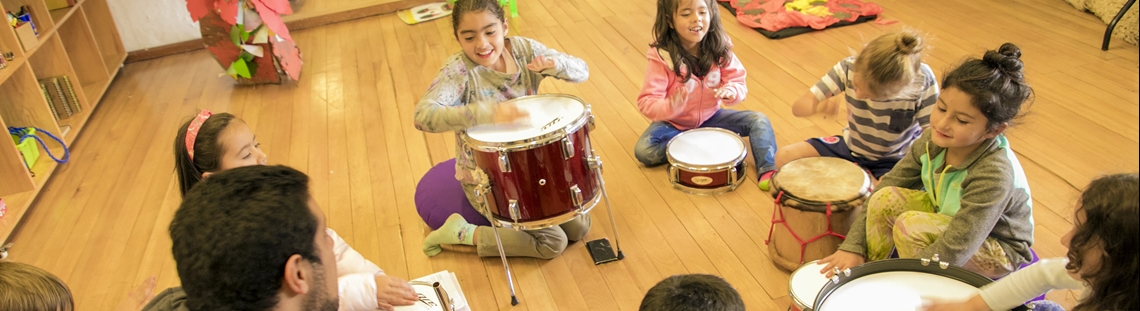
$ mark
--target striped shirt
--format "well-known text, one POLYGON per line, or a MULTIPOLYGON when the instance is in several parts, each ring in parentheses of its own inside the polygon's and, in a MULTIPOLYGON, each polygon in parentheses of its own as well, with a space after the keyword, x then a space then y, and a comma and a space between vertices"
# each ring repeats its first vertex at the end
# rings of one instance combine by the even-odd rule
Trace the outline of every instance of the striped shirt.
POLYGON ((857 99, 852 84, 854 57, 848 57, 839 62, 821 80, 811 87, 811 91, 820 102, 843 92, 848 104, 848 128, 844 130, 846 144, 854 156, 870 160, 899 159, 909 150, 911 143, 921 135, 924 128, 929 126, 930 115, 939 95, 939 88, 933 72, 927 64, 921 64, 919 75, 906 93, 911 95, 882 101, 857 99))

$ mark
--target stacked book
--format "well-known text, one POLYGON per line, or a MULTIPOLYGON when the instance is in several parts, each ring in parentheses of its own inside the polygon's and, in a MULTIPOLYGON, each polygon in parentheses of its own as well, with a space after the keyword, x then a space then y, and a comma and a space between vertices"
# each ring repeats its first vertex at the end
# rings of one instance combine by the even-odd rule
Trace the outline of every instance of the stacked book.
POLYGON ((63 120, 81 112, 82 108, 71 82, 67 76, 58 76, 39 80, 40 86, 51 111, 56 120, 63 120))

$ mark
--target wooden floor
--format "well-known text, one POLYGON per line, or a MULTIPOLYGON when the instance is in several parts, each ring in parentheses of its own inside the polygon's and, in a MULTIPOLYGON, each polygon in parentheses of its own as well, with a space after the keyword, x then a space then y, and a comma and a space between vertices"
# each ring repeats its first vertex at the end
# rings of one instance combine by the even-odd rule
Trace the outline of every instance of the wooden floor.
MULTIPOLYGON (((591 140, 606 162, 605 173, 626 260, 595 267, 582 243, 570 245, 562 256, 552 260, 511 259, 522 304, 511 308, 499 258, 479 259, 468 248, 428 258, 420 250, 426 227, 414 210, 414 185, 430 167, 453 156, 453 135, 417 132, 412 123, 413 107, 447 56, 460 50, 446 19, 408 27, 391 14, 294 32, 306 60, 302 78, 296 86, 235 87, 207 52, 201 51, 127 65, 109 90, 89 126, 74 144, 71 163, 61 166, 15 237, 11 260, 39 265, 65 279, 83 310, 108 310, 125 297, 128 290, 155 274, 159 289, 178 285, 166 228, 179 201, 170 150, 176 127, 201 109, 234 112, 253 128, 273 164, 290 165, 311 175, 313 192, 335 230, 366 257, 393 275, 412 278, 445 269, 456 272, 474 310, 636 310, 643 294, 664 276, 686 273, 709 273, 723 276, 741 292, 750 310, 781 310, 787 307, 787 274, 771 264, 765 242, 773 205, 751 182, 733 192, 713 197, 690 196, 670 188, 663 168, 643 168, 632 156, 632 146, 649 122, 636 111, 635 99, 643 78, 655 0, 566 0, 520 2, 520 17, 511 20, 511 34, 530 37, 586 60, 591 68, 590 80, 580 85, 548 80, 541 92, 576 94, 592 104, 598 123, 591 140)), ((832 119, 798 119, 791 116, 789 104, 850 51, 884 32, 911 26, 925 33, 932 47, 926 60, 939 75, 965 55, 978 55, 1007 41, 1019 43, 1036 96, 1030 116, 1008 133, 1033 188, 1036 250, 1043 257, 1063 256, 1065 250, 1057 240, 1071 227, 1072 205, 1080 189, 1099 174, 1138 170, 1138 47, 1114 41, 1111 51, 1099 51, 1104 24, 1059 0, 939 1, 878 0, 896 25, 861 24, 772 41, 725 18, 737 54, 749 70, 749 97, 739 108, 761 111, 770 117, 781 145, 837 132, 844 126, 832 119)), ((588 239, 615 236, 601 208, 588 239)), ((1076 296, 1068 292, 1052 292, 1049 297, 1071 307, 1076 296)))

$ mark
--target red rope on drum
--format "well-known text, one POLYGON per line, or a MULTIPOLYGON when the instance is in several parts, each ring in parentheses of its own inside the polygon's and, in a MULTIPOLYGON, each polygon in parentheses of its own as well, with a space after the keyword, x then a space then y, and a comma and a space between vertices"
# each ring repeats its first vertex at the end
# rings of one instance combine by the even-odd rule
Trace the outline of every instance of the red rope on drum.
POLYGON ((770 243, 773 231, 776 224, 782 224, 788 230, 791 235, 800 245, 801 250, 800 255, 799 264, 803 264, 807 245, 829 235, 837 237, 841 239, 845 239, 845 235, 836 234, 832 229, 831 220, 831 203, 827 203, 825 212, 827 221, 827 231, 811 238, 805 242, 788 225, 782 211, 783 204, 780 200, 784 191, 780 191, 774 201, 775 207, 768 238, 765 242, 766 245, 770 243), (777 212, 779 215, 779 220, 777 220, 777 212))

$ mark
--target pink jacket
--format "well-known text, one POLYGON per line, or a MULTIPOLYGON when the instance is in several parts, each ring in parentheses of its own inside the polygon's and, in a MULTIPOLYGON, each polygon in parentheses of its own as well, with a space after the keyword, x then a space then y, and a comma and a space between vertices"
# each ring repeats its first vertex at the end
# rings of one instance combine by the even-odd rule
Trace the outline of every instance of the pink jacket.
POLYGON ((719 68, 714 64, 704 79, 692 76, 689 82, 692 88, 685 102, 679 107, 672 107, 668 96, 686 85, 681 82, 682 77, 678 76, 673 72, 670 60, 666 51, 651 47, 647 50, 648 67, 644 83, 638 98, 638 107, 642 114, 653 121, 666 121, 682 131, 699 127, 724 105, 731 106, 743 101, 747 94, 747 87, 745 83, 746 71, 744 67, 731 51, 727 54, 731 61, 727 67, 719 68), (734 90, 737 95, 733 102, 723 102, 714 96, 717 88, 728 88, 734 90))

